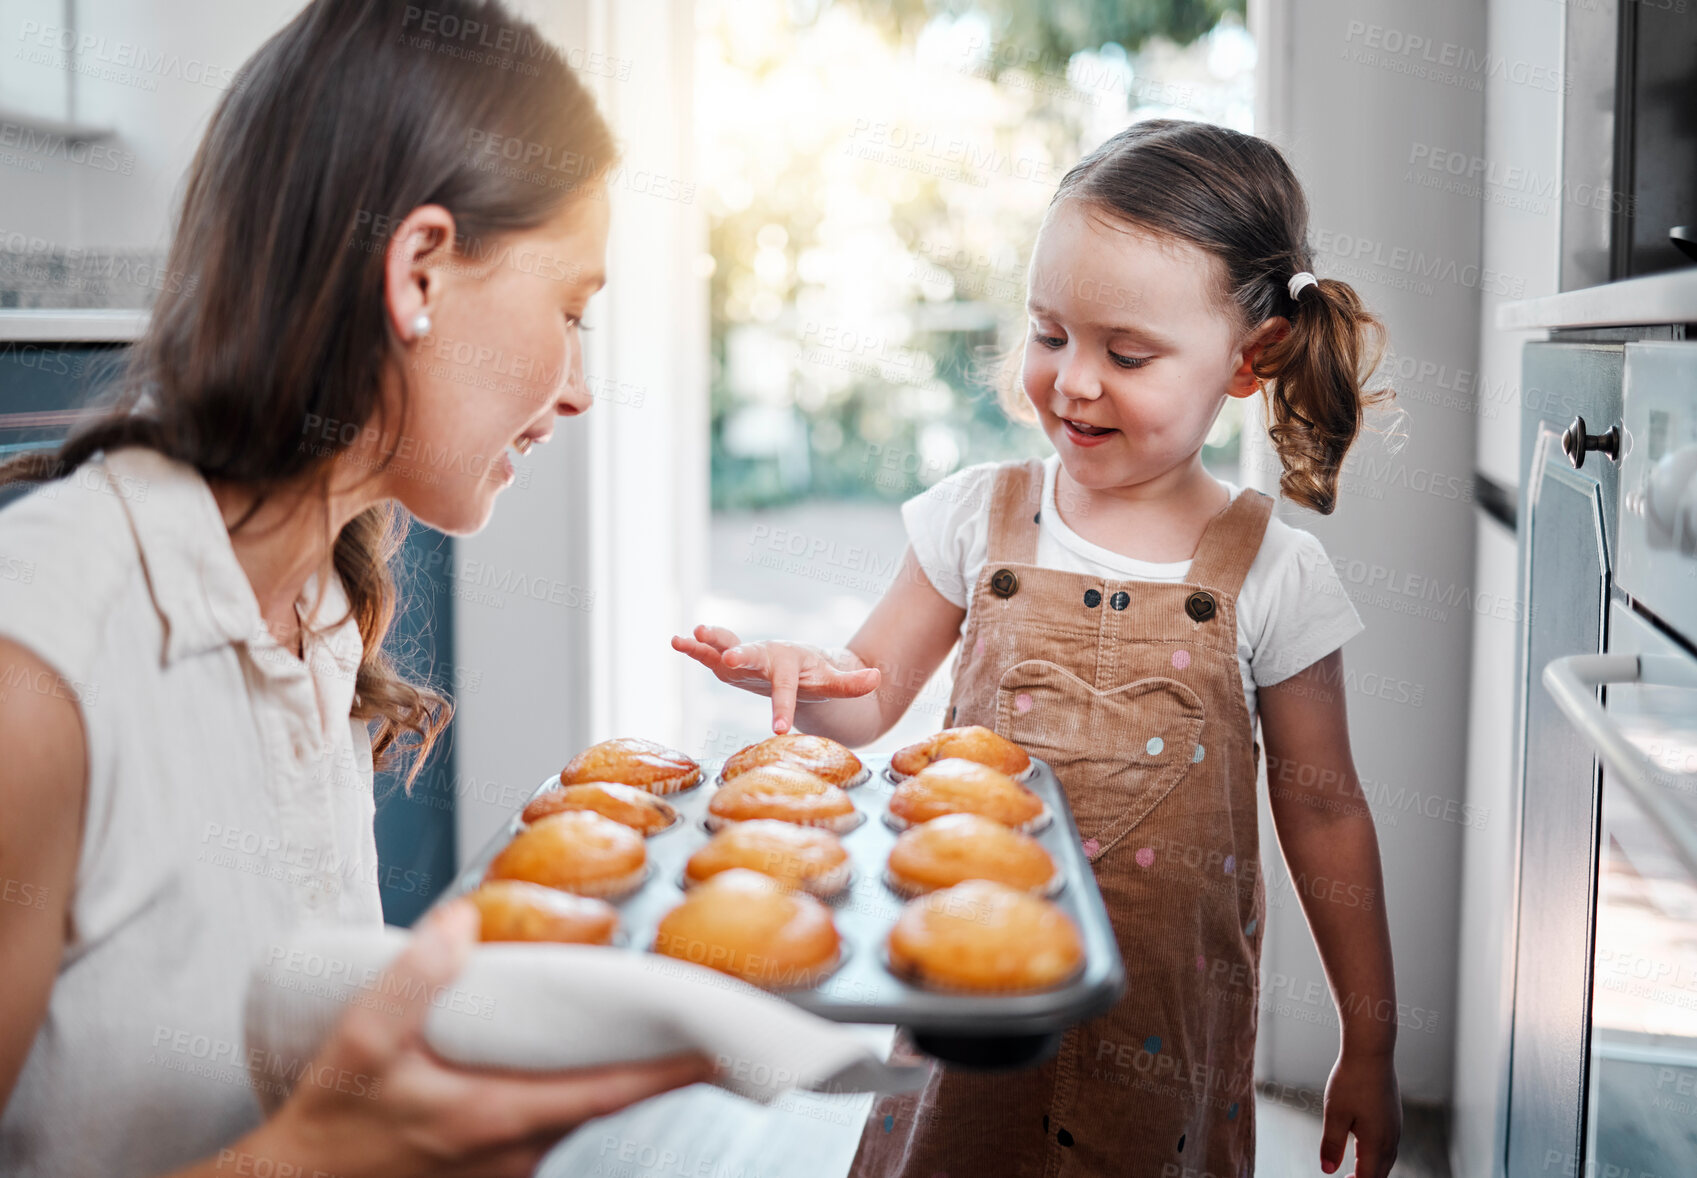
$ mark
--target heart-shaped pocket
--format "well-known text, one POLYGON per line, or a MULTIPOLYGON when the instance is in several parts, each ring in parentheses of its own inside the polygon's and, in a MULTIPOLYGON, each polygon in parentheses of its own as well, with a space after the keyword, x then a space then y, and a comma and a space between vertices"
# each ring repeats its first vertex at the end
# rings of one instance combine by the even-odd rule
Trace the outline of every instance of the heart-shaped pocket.
POLYGON ((998 687, 996 730, 1050 764, 1062 784, 1088 856, 1094 863, 1143 821, 1191 769, 1205 720, 1202 699, 1182 682, 1166 677, 1146 677, 1103 692, 1059 665, 1035 658, 1017 663, 1003 672, 998 687))

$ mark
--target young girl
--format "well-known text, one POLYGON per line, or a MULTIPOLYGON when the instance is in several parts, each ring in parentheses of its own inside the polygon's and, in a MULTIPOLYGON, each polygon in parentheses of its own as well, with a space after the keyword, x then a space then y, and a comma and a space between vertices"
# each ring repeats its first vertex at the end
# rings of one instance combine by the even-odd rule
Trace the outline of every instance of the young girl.
POLYGON ((862 746, 889 730, 958 639, 948 725, 986 724, 1050 763, 1063 786, 1116 930, 1129 985, 1109 1014, 1073 1029, 1046 1065, 1013 1074, 940 1067, 918 1100, 875 1108, 855 1168, 862 1175, 1133 1175, 1235 1178, 1254 1172, 1253 1066, 1264 899, 1257 835, 1257 719, 1268 751, 1271 813, 1341 1014, 1341 1051, 1326 1092, 1321 1167, 1334 1172, 1353 1133, 1359 1178, 1388 1173, 1400 1134, 1392 968, 1376 838, 1349 753, 1339 647, 1362 628, 1316 538, 1271 517, 1272 499, 1218 481, 1203 468, 1200 449, 1225 398, 1266 392, 1286 497, 1323 513, 1333 510, 1340 467, 1357 431, 1382 329, 1345 283, 1311 276, 1305 195, 1278 150, 1261 139, 1202 123, 1150 120, 1121 131, 1064 176, 1032 250, 1022 377, 1025 401, 1057 452, 1047 460, 967 468, 903 506, 910 544, 901 573, 844 652, 754 641, 706 625, 672 643, 730 683, 771 697, 775 732, 798 728, 862 746))

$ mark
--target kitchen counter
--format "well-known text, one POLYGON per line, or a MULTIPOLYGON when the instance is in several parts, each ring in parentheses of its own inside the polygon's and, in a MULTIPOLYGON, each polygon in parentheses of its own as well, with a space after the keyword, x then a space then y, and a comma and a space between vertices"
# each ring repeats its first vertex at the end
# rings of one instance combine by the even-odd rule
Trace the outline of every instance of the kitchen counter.
POLYGON ((1685 269, 1503 304, 1497 311, 1496 327, 1506 330, 1630 326, 1697 322, 1697 264, 1685 269))

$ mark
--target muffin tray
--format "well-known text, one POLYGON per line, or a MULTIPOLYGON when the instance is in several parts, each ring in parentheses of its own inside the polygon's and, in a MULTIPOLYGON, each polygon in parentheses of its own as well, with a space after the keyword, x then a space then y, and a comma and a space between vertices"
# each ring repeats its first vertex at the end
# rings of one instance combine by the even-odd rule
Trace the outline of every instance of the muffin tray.
MULTIPOLYGON (((837 968, 816 987, 773 991, 799 1007, 837 1022, 895 1024, 909 1029, 919 1048, 948 1061, 989 1067, 1026 1065, 1051 1053, 1068 1027, 1106 1012, 1126 988, 1124 970, 1109 920, 1062 789, 1047 765, 1037 759, 1026 785, 1041 797, 1051 817, 1034 835, 1055 861, 1065 882, 1052 900, 1077 923, 1085 950, 1084 968, 1070 982, 1046 991, 1001 995, 981 995, 934 991, 908 984, 888 971, 884 940, 906 902, 884 882, 884 866, 899 833, 883 819, 895 787, 884 759, 862 758, 873 770, 867 782, 848 791, 863 820, 840 838, 854 865, 852 882, 837 898, 827 901, 842 939, 843 955, 837 968)), ((719 766, 704 764, 703 785, 664 798, 681 815, 676 823, 646 840, 650 868, 645 885, 618 903, 622 931, 616 943, 634 951, 647 951, 660 918, 684 898, 680 882, 686 860, 711 837, 703 824, 719 766)), ((522 807, 468 864, 436 903, 476 889, 492 860, 521 827, 522 807)), ((533 798, 558 785, 551 776, 536 789, 533 798)))

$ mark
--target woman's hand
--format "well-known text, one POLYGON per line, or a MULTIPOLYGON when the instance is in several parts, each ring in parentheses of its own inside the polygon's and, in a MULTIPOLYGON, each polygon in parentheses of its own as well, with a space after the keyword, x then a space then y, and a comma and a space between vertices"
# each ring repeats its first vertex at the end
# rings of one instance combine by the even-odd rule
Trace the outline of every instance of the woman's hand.
POLYGON ((764 641, 744 644, 728 629, 703 625, 696 627, 691 638, 676 636, 671 640, 673 648, 697 660, 725 683, 772 699, 772 731, 782 735, 793 727, 797 702, 817 702, 866 696, 879 688, 880 670, 866 666, 850 651, 833 655, 815 647, 783 641, 764 641))
POLYGON ((547 1074, 473 1071, 446 1064, 431 1053, 420 1037, 434 991, 453 982, 475 943, 478 915, 469 902, 457 901, 432 916, 390 967, 381 992, 395 1001, 350 1008, 275 1118, 190 1174, 236 1172, 271 1173, 327 1173, 353 1178, 529 1175, 559 1138, 582 1123, 668 1090, 711 1078, 711 1065, 704 1057, 689 1055, 657 1061, 547 1074))
POLYGON ((1356 1141, 1354 1178, 1386 1178, 1396 1158, 1402 1125, 1400 1095, 1391 1055, 1378 1053, 1352 1053, 1346 1049, 1340 1056, 1328 1082, 1324 1100, 1323 1133, 1320 1150, 1321 1169, 1327 1174, 1335 1173, 1344 1157, 1347 1136, 1354 1134, 1356 1141))

